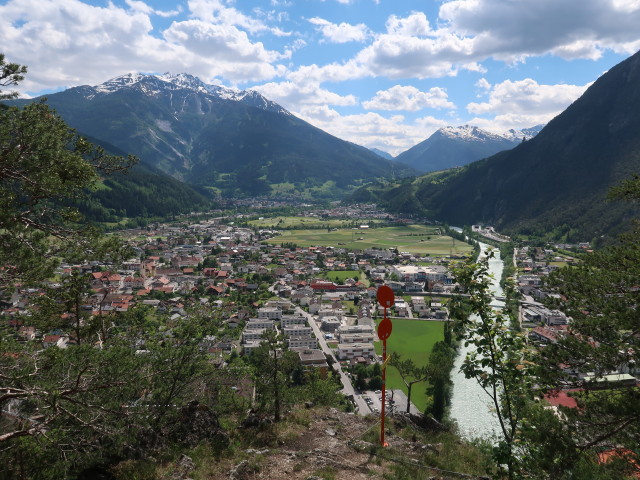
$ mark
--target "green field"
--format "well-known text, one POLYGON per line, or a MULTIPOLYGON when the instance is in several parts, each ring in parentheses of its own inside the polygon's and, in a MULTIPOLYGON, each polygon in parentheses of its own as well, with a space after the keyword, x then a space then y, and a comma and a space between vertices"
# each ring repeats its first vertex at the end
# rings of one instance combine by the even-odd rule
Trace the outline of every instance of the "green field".
MULTIPOLYGON (((248 224, 255 227, 264 228, 303 228, 315 227, 334 228, 347 228, 354 224, 354 220, 350 219, 309 217, 289 216, 279 216, 248 221, 248 224)), ((370 225, 381 221, 377 219, 359 219, 355 222, 359 225, 370 225)))
MULTIPOLYGON (((423 366, 427 364, 428 358, 435 343, 444 339, 444 327, 442 322, 427 321, 404 319, 392 319, 393 328, 392 333, 387 342, 387 353, 398 352, 405 359, 412 359, 417 366, 423 366)), ((412 401, 421 412, 426 408, 426 398, 425 391, 427 384, 423 382, 414 385, 412 389, 412 401)), ((396 369, 388 366, 386 376, 386 384, 388 389, 401 389, 406 393, 407 389, 396 369)), ((378 354, 382 354, 382 342, 376 342, 375 347, 378 354)), ((399 404, 399 408, 407 407, 399 404)))
POLYGON ((444 235, 439 235, 436 227, 421 225, 409 225, 400 227, 383 227, 364 230, 360 229, 340 229, 329 232, 323 229, 311 230, 307 229, 286 231, 268 241, 273 244, 288 243, 294 243, 299 246, 325 246, 342 247, 349 249, 382 248, 380 249, 396 248, 400 251, 423 255, 438 256, 445 256, 451 253, 459 255, 469 254, 473 248, 468 244, 444 235))
POLYGON ((353 270, 338 270, 336 271, 330 271, 326 272, 325 277, 329 280, 336 282, 342 281, 343 282, 348 278, 360 278, 360 272, 353 270))

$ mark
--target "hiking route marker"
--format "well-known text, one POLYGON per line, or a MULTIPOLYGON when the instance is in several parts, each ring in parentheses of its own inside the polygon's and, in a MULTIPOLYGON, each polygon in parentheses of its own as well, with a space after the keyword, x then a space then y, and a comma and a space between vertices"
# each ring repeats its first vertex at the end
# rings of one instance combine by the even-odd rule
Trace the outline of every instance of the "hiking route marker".
POLYGON ((384 317, 378 326, 377 334, 379 338, 383 343, 383 348, 382 383, 381 416, 381 429, 380 440, 383 447, 389 446, 384 440, 385 428, 384 430, 385 420, 386 390, 386 375, 387 355, 386 351, 387 345, 387 340, 391 334, 392 330, 392 323, 387 315, 387 308, 391 308, 395 304, 395 299, 393 291, 390 287, 383 285, 378 288, 377 293, 377 298, 378 302, 384 309, 384 317))

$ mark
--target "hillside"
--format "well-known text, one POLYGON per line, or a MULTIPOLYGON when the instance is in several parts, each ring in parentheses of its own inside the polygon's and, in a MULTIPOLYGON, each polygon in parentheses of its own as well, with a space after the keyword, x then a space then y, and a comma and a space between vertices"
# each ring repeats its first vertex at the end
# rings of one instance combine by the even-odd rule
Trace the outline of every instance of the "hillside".
MULTIPOLYGON (((150 166, 138 163, 125 173, 115 173, 104 177, 97 189, 89 193, 88 197, 79 204, 80 210, 88 220, 102 222, 117 222, 125 218, 166 217, 194 211, 200 211, 208 209, 211 205, 211 200, 207 195, 180 181, 150 166)), ((122 156, 127 155, 118 148, 94 138, 88 137, 91 142, 101 146, 109 153, 122 156)))
POLYGON ((364 148, 339 139, 299 119, 278 105, 251 91, 236 91, 205 84, 196 78, 185 74, 160 76, 127 74, 94 87, 86 86, 76 87, 48 96, 48 103, 57 110, 69 125, 138 157, 142 162, 189 183, 207 187, 216 193, 257 195, 273 192, 299 195, 301 191, 314 195, 334 198, 358 185, 376 178, 407 175, 416 171, 385 159, 364 148))
MULTIPOLYGON (((215 458, 205 446, 186 451, 183 455, 154 464, 155 475, 147 478, 204 478, 208 480, 249 479, 253 478, 303 480, 367 480, 372 478, 453 479, 461 478, 486 479, 489 460, 479 449, 451 433, 434 430, 418 424, 403 414, 387 418, 388 432, 385 438, 389 446, 383 449, 379 444, 379 425, 375 416, 364 417, 330 408, 313 408, 308 410, 300 409, 293 412, 286 421, 276 426, 271 425, 258 428, 240 428, 231 436, 236 448, 225 450, 215 458)), ((117 473, 117 480, 123 479, 132 474, 151 473, 150 466, 143 461, 117 465, 110 470, 117 473)))
POLYGON ((474 126, 465 125, 458 127, 447 127, 439 129, 427 139, 397 156, 396 160, 404 163, 425 173, 466 165, 470 163, 490 156, 501 151, 512 149, 520 143, 533 137, 542 129, 542 125, 522 130, 512 130, 499 134, 490 132, 474 126))
POLYGON ((557 237, 588 240, 619 231, 636 212, 624 204, 606 202, 607 191, 614 185, 640 170, 640 52, 605 73, 578 100, 552 121, 534 138, 506 151, 459 169, 389 184, 375 184, 357 193, 352 199, 379 200, 394 211, 419 212, 453 224, 490 223, 505 231, 527 234, 545 234, 551 232, 557 237))

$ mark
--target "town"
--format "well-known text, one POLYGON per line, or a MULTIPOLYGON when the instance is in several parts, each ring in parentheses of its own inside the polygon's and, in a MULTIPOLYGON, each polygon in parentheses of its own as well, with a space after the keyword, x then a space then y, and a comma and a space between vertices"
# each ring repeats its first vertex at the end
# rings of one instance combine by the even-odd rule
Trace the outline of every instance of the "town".
MULTIPOLYGON (((446 323, 449 319, 447 303, 457 286, 448 266, 457 256, 425 257, 391 248, 348 249, 341 246, 300 246, 278 243, 279 230, 272 228, 257 228, 246 223, 246 213, 202 219, 202 215, 186 216, 172 223, 156 223, 144 228, 116 232, 131 248, 134 256, 119 267, 95 262, 80 264, 63 263, 46 287, 55 290, 68 275, 85 275, 89 287, 80 307, 83 318, 103 317, 141 307, 166 317, 169 323, 187 318, 195 311, 208 317, 216 328, 202 340, 201 348, 207 351, 212 361, 223 367, 230 355, 248 355, 262 343, 266 331, 275 331, 284 336, 288 348, 296 353, 303 368, 315 368, 325 379, 330 368, 342 382, 342 391, 360 414, 378 413, 380 407, 379 382, 354 384, 355 377, 350 373, 354 366, 381 363, 381 356, 376 351, 376 320, 382 317, 382 307, 376 303, 376 290, 381 285, 388 285, 397 295, 391 314, 392 318, 446 323), (331 280, 331 274, 347 273, 331 280)), ((569 320, 561 311, 552 310, 540 303, 547 295, 542 285, 544 277, 556 268, 576 261, 572 253, 587 250, 589 244, 557 245, 548 248, 520 247, 514 253, 516 281, 521 296, 518 320, 532 345, 545 346, 568 332, 569 320)), ((43 348, 63 348, 77 341, 72 328, 43 331, 30 324, 30 310, 45 291, 41 288, 20 288, 0 303, 7 326, 20 341, 40 341, 43 348)), ((304 208, 299 218, 388 219, 389 215, 370 205, 320 210, 304 208)), ((490 229, 474 226, 471 230, 486 240, 509 240, 490 229)), ((634 373, 627 366, 614 374, 626 379, 634 373)), ((252 206, 260 208, 281 207, 271 202, 252 206)), ((411 411, 419 413, 420 409, 411 404, 411 411)), ((391 219, 402 224, 407 219, 391 219)), ((398 399, 405 393, 397 391, 398 399)))

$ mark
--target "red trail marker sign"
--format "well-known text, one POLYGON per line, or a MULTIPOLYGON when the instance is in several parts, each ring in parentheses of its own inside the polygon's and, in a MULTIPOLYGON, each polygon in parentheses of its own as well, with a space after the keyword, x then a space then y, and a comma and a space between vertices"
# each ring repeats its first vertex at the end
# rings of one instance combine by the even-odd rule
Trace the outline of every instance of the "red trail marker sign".
POLYGON ((381 419, 381 429, 380 440, 383 447, 388 446, 384 440, 385 411, 386 399, 386 365, 387 361, 386 346, 386 342, 392 331, 392 323, 387 314, 387 308, 391 308, 395 302, 395 297, 393 291, 390 287, 384 285, 378 288, 377 295, 378 302, 384 309, 384 317, 378 326, 377 334, 379 338, 383 343, 383 356, 382 379, 381 419))

